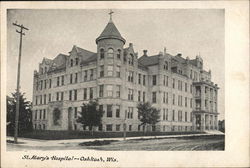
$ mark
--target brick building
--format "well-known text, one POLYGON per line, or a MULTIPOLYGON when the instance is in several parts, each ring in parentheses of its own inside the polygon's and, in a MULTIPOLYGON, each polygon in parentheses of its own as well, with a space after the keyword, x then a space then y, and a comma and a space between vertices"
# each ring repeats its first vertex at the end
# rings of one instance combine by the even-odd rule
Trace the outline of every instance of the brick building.
POLYGON ((203 60, 199 55, 194 59, 185 58, 180 54, 173 56, 164 51, 152 56, 147 56, 147 50, 144 50, 141 57, 134 51, 132 42, 125 48, 126 41, 121 35, 110 17, 110 19, 100 36, 96 38, 97 52, 93 52, 74 46, 68 55, 60 54, 53 59, 44 58, 39 65, 39 71, 34 71, 33 90, 33 125, 34 129, 58 130, 86 130, 76 120, 81 110, 81 106, 83 102, 87 102, 91 99, 98 98, 100 106, 105 112, 102 121, 102 126, 94 129, 102 131, 123 131, 123 123, 126 122, 127 127, 127 131, 142 131, 143 129, 139 121, 136 107, 138 102, 144 102, 148 101, 155 107, 160 109, 161 121, 154 127, 149 127, 150 130, 163 131, 180 131, 201 130, 218 129, 218 119, 217 102, 218 86, 211 81, 211 71, 205 71, 203 68, 203 60))

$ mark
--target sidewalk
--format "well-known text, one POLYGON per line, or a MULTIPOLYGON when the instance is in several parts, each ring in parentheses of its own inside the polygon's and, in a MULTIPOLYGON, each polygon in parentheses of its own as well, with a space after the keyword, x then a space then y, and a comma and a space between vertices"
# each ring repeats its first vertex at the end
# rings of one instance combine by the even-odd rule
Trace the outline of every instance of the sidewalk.
MULTIPOLYGON (((123 137, 118 137, 120 138, 105 138, 87 139, 75 139, 57 140, 43 140, 24 138, 18 138, 18 140, 19 144, 14 144, 12 145, 25 146, 36 147, 40 146, 47 147, 58 147, 68 145, 78 145, 79 143, 96 141, 97 140, 101 141, 106 140, 116 140, 120 141, 124 140, 123 137)), ((145 139, 164 138, 174 138, 183 137, 202 136, 221 135, 223 134, 215 133, 208 133, 206 134, 198 134, 180 135, 174 135, 156 136, 149 136, 131 137, 126 137, 126 140, 145 139)), ((7 137, 6 140, 12 140, 13 142, 14 138, 12 137, 7 137)))

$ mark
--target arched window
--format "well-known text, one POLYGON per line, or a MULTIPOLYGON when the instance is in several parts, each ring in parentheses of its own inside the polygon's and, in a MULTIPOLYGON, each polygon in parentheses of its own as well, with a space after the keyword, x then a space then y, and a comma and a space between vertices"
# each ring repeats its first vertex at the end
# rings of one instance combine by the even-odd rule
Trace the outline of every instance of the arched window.
POLYGON ((100 59, 104 59, 104 49, 100 49, 100 59))
POLYGON ((109 50, 108 48, 108 56, 109 58, 113 58, 114 56, 114 50, 110 48, 109 50))
POLYGON ((71 59, 70 62, 70 66, 73 67, 73 59, 71 59))
POLYGON ((120 59, 121 59, 121 51, 122 50, 118 49, 117 58, 120 59))
POLYGON ((41 74, 43 74, 43 68, 41 68, 41 74))

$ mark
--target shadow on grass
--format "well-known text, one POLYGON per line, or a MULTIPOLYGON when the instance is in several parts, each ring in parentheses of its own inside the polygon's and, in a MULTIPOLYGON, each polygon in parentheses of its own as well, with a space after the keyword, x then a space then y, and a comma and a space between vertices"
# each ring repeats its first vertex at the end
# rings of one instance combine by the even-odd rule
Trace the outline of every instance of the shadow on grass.
MULTIPOLYGON (((13 140, 6 140, 7 143, 15 144, 13 140)), ((26 144, 23 142, 17 142, 17 144, 26 144)))
POLYGON ((96 141, 89 142, 85 142, 78 144, 81 146, 97 146, 108 145, 114 142, 117 142, 119 140, 102 140, 104 141, 94 140, 96 141))

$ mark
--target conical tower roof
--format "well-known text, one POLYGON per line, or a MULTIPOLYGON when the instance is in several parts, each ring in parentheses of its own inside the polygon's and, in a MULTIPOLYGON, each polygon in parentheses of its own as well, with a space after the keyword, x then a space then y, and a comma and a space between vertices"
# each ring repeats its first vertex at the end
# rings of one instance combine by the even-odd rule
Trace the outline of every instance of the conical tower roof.
POLYGON ((99 40, 104 39, 118 39, 122 41, 123 41, 124 45, 126 41, 124 38, 123 38, 118 30, 112 20, 110 20, 108 24, 106 26, 103 31, 100 35, 96 40, 96 44, 99 40))

